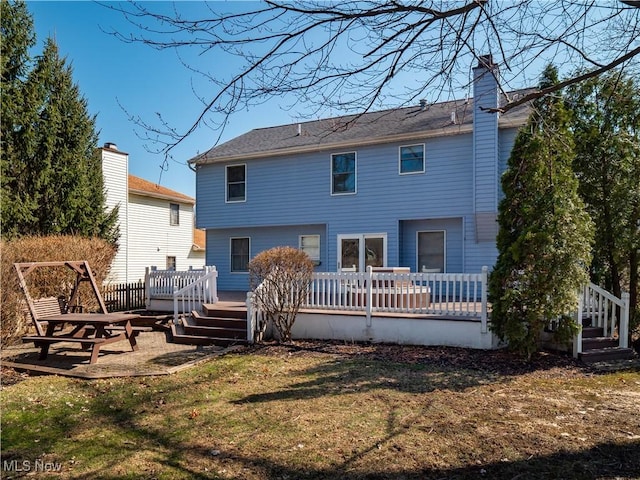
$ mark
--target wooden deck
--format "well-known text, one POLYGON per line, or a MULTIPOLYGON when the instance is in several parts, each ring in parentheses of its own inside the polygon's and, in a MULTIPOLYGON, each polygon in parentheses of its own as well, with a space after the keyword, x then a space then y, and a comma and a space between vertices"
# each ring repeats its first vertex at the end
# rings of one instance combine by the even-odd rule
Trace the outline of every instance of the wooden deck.
MULTIPOLYGON (((375 317, 398 318, 405 318, 431 320, 444 320, 461 321, 480 322, 480 315, 466 315, 461 313, 454 315, 448 315, 436 313, 401 313, 378 311, 373 311, 371 315, 375 317)), ((223 310, 241 310, 246 309, 246 297, 247 293, 242 291, 220 291, 218 294, 218 302, 214 305, 207 305, 208 308, 215 308, 223 310)), ((340 315, 366 316, 366 312, 362 310, 317 309, 302 308, 299 313, 316 314, 322 314, 335 316, 340 315)), ((448 302, 446 303, 432 303, 430 307, 437 311, 454 310, 462 311, 462 306, 471 307, 479 312, 481 308, 481 302, 475 302, 467 303, 448 302)))

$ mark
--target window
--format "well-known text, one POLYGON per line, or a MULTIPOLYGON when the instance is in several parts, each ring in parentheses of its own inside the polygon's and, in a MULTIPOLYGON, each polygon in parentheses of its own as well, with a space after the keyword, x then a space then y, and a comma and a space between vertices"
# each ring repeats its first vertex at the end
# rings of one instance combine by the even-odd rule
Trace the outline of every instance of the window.
POLYGON ((424 147, 423 143, 418 145, 404 146, 400 147, 399 162, 399 173, 402 174, 423 173, 425 171, 424 158, 424 147))
POLYGON ((438 273, 445 272, 446 253, 445 246, 445 231, 425 231, 417 233, 417 243, 418 271, 423 272, 438 273))
POLYGON ((230 260, 231 264, 231 272, 248 272, 248 268, 250 247, 250 239, 248 238, 231 238, 231 256, 230 260))
POLYGON ((320 260, 320 235, 301 235, 299 238, 299 249, 306 253, 311 259, 313 261, 318 264, 320 260))
POLYGON ((166 269, 169 270, 176 270, 176 257, 174 256, 167 256, 166 259, 166 269))
POLYGON ((179 210, 180 212, 179 204, 171 203, 170 204, 170 225, 179 225, 179 210))
POLYGON ((242 202, 246 200, 246 165, 226 166, 226 202, 242 202))
POLYGON ((356 193, 356 152, 349 152, 351 153, 333 154, 331 158, 332 186, 331 193, 335 195, 356 193))

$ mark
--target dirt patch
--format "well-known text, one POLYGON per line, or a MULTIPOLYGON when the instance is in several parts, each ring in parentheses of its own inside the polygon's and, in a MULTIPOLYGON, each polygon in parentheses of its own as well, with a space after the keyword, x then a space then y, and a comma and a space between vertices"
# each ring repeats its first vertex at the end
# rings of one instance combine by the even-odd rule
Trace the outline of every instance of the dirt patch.
POLYGON ((494 374, 511 376, 534 372, 553 372, 548 375, 554 375, 562 371, 564 375, 579 374, 598 369, 582 363, 567 355, 555 352, 539 352, 529 362, 505 349, 497 350, 479 350, 449 347, 408 346, 389 344, 369 344, 330 342, 296 342, 288 345, 271 344, 267 343, 251 347, 251 349, 264 355, 282 356, 333 355, 343 358, 357 358, 396 363, 440 365, 452 368, 487 371, 494 374))

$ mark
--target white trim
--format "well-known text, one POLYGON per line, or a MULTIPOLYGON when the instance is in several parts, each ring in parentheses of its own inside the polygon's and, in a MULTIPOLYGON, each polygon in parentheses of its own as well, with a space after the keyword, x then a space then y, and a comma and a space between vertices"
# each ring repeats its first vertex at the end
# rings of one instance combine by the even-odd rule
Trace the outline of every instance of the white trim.
POLYGON ((225 166, 225 176, 224 191, 225 203, 243 203, 247 201, 248 184, 247 179, 248 175, 247 174, 247 163, 242 163, 240 164, 231 164, 225 166), (245 187, 244 192, 244 200, 229 200, 229 194, 228 189, 229 185, 228 180, 228 169, 231 167, 238 167, 240 166, 244 167, 244 183, 245 187))
MULTIPOLYGON (((388 244, 387 233, 367 233, 363 234, 337 234, 337 271, 341 271, 343 267, 341 266, 342 250, 342 239, 357 239, 359 242, 359 264, 357 268, 359 272, 364 272, 366 263, 365 258, 364 243, 367 238, 383 238, 383 267, 387 267, 387 256, 388 244)), ((349 266, 344 268, 350 268, 349 266)))
POLYGON ((237 237, 229 237, 229 270, 230 274, 248 274, 248 268, 245 272, 245 270, 233 271, 232 246, 233 240, 247 239, 249 243, 248 248, 248 261, 251 261, 251 236, 241 236, 237 237))
POLYGON ((447 273, 447 231, 444 229, 435 229, 433 230, 420 230, 416 231, 416 251, 415 249, 416 267, 418 272, 422 272, 422 266, 419 263, 419 237, 420 233, 438 233, 443 232, 443 272, 423 272, 424 273, 447 273))
POLYGON ((405 175, 424 174, 426 171, 426 143, 417 143, 415 144, 400 145, 398 148, 398 175, 405 175), (402 157, 401 153, 403 148, 415 147, 416 146, 422 146, 423 153, 422 154, 422 170, 416 171, 402 172, 401 167, 402 157))
POLYGON ((330 196, 336 196, 353 195, 357 194, 358 176, 358 158, 357 151, 353 150, 354 151, 347 151, 334 153, 330 153, 330 196), (354 156, 354 173, 355 177, 354 186, 354 192, 348 192, 334 193, 333 188, 333 179, 334 175, 333 170, 333 157, 338 155, 342 155, 351 154, 351 152, 354 156))

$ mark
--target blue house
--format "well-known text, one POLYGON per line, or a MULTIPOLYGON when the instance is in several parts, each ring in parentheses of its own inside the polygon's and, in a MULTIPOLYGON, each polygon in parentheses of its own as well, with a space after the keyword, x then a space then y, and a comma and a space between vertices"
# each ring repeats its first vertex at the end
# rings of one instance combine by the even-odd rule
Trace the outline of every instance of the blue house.
POLYGON ((220 290, 248 290, 248 261, 258 253, 275 246, 290 245, 306 251, 315 262, 317 271, 363 270, 368 266, 408 267, 415 272, 480 272, 483 265, 492 266, 496 260, 497 206, 501 195, 500 177, 506 165, 518 128, 525 124, 529 111, 526 105, 502 114, 494 113, 502 98, 498 88, 498 70, 489 57, 483 57, 474 71, 472 99, 420 105, 396 109, 251 130, 190 160, 196 171, 197 227, 206 230, 206 265, 216 265, 219 273, 218 282, 220 290))

